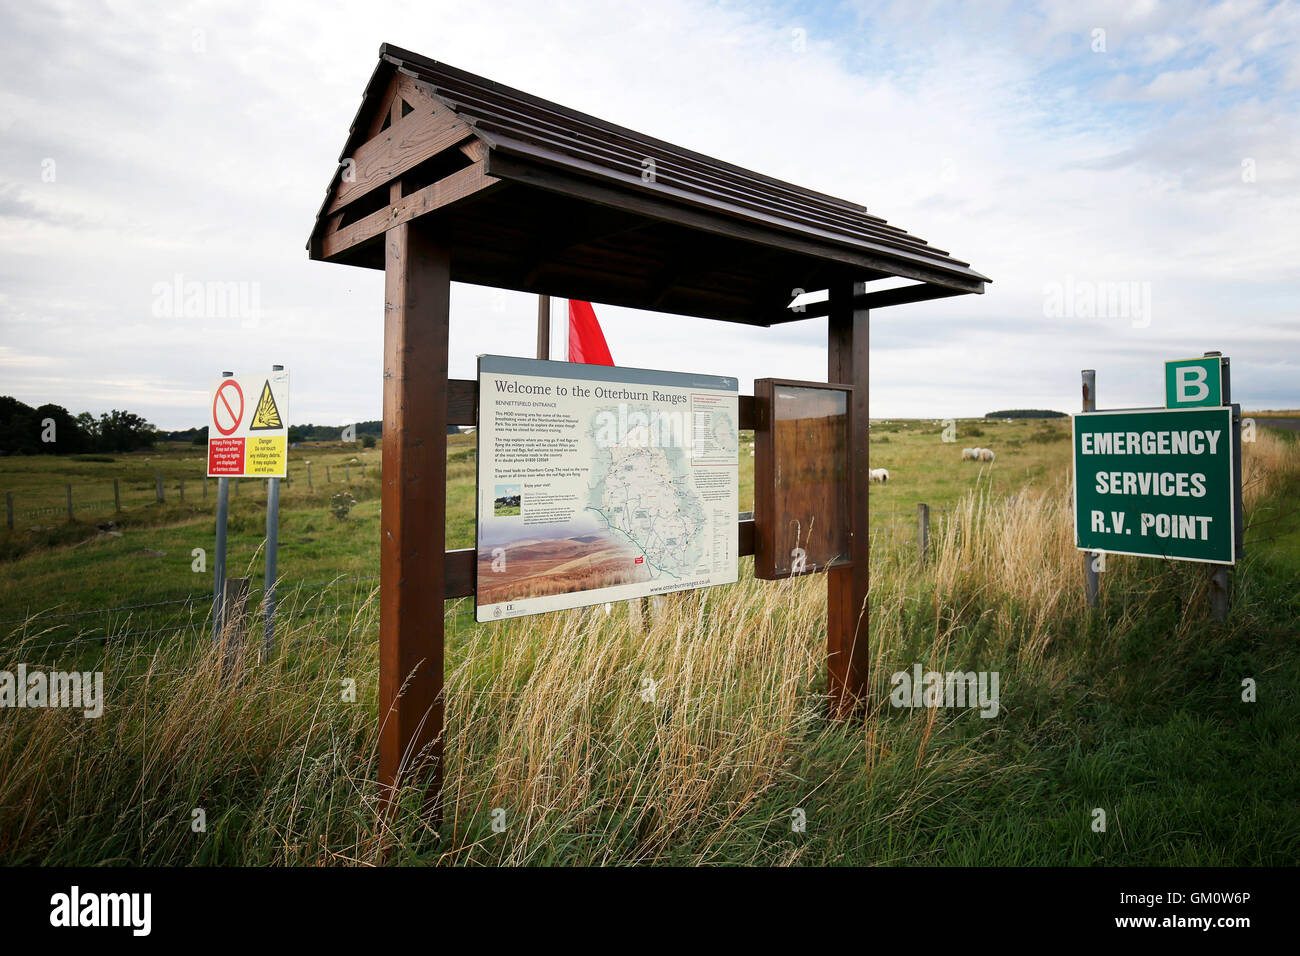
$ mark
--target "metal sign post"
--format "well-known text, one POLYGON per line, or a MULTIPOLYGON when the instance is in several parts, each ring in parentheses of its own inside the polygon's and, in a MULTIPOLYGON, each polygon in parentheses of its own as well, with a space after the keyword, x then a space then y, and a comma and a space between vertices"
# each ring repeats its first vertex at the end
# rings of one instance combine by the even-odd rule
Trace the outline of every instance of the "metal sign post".
POLYGON ((251 477, 268 479, 267 640, 269 646, 273 627, 276 529, 278 522, 279 479, 287 474, 287 425, 289 393, 289 376, 282 366, 274 366, 269 375, 237 378, 233 372, 225 372, 213 388, 208 430, 207 475, 218 478, 217 541, 214 574, 214 637, 219 637, 226 622, 228 606, 224 587, 228 506, 231 478, 251 477))
MULTIPOLYGON (((277 577, 278 537, 278 524, 280 477, 273 476, 268 478, 265 554, 264 599, 264 635, 263 658, 267 659, 273 651, 276 601, 275 588, 277 577)), ((284 368, 282 365, 272 365, 272 372, 282 372, 284 368)))
MULTIPOLYGON (((1234 478, 1236 493, 1234 504, 1235 537, 1234 546, 1236 556, 1240 557, 1243 549, 1244 535, 1241 490, 1240 410, 1233 406, 1232 419, 1232 436, 1235 473, 1234 478)), ((1220 565, 1211 569, 1209 587, 1212 619, 1218 622, 1226 621, 1230 607, 1230 567, 1220 565)), ((1210 379, 1212 383, 1214 368, 1216 364, 1221 404, 1231 407, 1231 383, 1229 361, 1220 351, 1207 351, 1203 357, 1211 362, 1210 379)))
MULTIPOLYGON (((1083 557, 1083 565, 1087 608, 1097 608, 1099 601, 1099 571, 1097 567, 1098 553, 1084 552, 1083 557)), ((1096 371, 1092 369, 1081 370, 1082 382, 1082 412, 1096 412, 1096 371)))
MULTIPOLYGON (((213 640, 220 638, 224 622, 224 601, 229 491, 229 479, 221 476, 218 480, 214 567, 213 640)), ((224 371, 221 376, 225 379, 233 378, 234 372, 224 371)))

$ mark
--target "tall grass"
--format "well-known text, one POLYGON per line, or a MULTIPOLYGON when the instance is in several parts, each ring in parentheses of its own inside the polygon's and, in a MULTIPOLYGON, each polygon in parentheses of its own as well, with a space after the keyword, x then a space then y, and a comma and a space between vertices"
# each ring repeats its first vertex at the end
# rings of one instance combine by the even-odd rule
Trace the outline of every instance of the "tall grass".
MULTIPOLYGON (((753 580, 746 563, 736 585, 672 597, 645 620, 632 604, 562 612, 486 626, 472 625, 465 604, 449 606, 447 619, 446 812, 439 826, 417 814, 413 798, 391 819, 381 812, 376 774, 376 595, 326 626, 319 621, 281 628, 278 653, 268 661, 214 647, 204 630, 153 646, 109 643, 92 665, 106 676, 104 717, 87 721, 76 711, 0 710, 0 860, 10 863, 489 864, 1069 862, 1269 861, 1296 849, 1283 835, 1295 819, 1267 801, 1249 805, 1250 841, 1232 844, 1232 832, 1175 801, 1133 825, 1124 842, 1090 841, 1087 810, 1110 804, 1138 817, 1139 778, 1155 790, 1178 782, 1186 767, 1134 756, 1144 746, 1179 749, 1184 738, 1214 741, 1230 717, 1152 710, 1151 694, 1179 695, 1219 679, 1217 650, 1244 656, 1252 627, 1271 621, 1269 608, 1243 600, 1227 630, 1204 623, 1203 573, 1136 559, 1112 558, 1103 579, 1103 612, 1086 610, 1064 483, 1004 500, 968 496, 937 531, 929 562, 900 551, 876 563, 870 604, 874 706, 862 721, 831 723, 825 706, 825 582, 818 576, 773 584, 753 580), (898 710, 886 706, 891 674, 918 661, 928 669, 999 670, 1003 714, 989 721, 970 711, 898 710), (1116 734, 1145 713, 1158 743, 1116 734), (798 810, 808 831, 791 830, 798 810)), ((1251 510, 1296 484, 1298 446, 1266 434, 1247 450, 1251 510)), ((70 652, 41 649, 41 635, 21 630, 0 649, 0 669, 77 664, 70 652)))

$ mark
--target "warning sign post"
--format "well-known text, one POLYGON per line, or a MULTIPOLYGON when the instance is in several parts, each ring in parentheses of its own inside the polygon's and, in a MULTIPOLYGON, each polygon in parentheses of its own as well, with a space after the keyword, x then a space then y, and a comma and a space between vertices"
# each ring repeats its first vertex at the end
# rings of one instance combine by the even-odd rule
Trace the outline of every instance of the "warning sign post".
POLYGON ((275 371, 264 375, 223 378, 213 385, 208 448, 208 476, 213 477, 287 477, 287 425, 289 394, 289 371, 275 371))

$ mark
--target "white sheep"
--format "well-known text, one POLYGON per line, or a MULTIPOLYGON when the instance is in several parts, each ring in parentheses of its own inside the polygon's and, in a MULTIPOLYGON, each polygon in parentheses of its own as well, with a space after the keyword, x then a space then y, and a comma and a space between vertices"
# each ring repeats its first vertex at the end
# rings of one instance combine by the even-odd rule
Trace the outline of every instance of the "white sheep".
POLYGON ((883 468, 870 469, 870 481, 884 483, 888 482, 890 476, 888 470, 883 468))
POLYGON ((962 448, 962 461, 971 460, 978 460, 978 453, 979 449, 973 448, 962 448))
POLYGON ((980 461, 990 463, 994 462, 995 458, 994 452, 991 450, 983 447, 980 451, 980 461))

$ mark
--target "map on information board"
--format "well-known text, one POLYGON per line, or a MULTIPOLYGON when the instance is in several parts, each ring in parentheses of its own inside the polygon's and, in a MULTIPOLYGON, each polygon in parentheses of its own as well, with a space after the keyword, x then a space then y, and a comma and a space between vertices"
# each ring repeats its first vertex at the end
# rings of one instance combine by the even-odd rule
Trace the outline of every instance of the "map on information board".
POLYGON ((737 578, 738 536, 738 383, 736 378, 492 356, 479 358, 476 617, 480 622, 734 582, 737 578))

